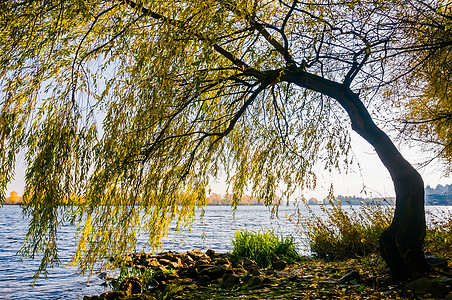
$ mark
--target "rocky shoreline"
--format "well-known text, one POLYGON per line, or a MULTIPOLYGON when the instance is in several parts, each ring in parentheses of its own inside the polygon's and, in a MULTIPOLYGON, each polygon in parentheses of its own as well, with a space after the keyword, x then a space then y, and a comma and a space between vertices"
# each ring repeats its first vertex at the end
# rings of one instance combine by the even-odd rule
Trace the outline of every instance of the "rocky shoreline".
POLYGON ((253 260, 245 258, 235 258, 229 253, 217 253, 212 250, 203 251, 196 249, 185 253, 165 252, 156 255, 137 253, 125 259, 126 266, 134 268, 138 276, 106 280, 118 289, 95 296, 85 296, 83 300, 116 299, 136 300, 141 299, 151 300, 162 299, 316 299, 339 299, 445 299, 452 300, 452 277, 445 259, 438 262, 436 275, 425 277, 403 284, 396 284, 392 282, 379 257, 375 255, 365 259, 355 259, 344 261, 326 261, 307 257, 305 261, 290 266, 283 260, 275 260, 270 268, 261 269, 253 260))

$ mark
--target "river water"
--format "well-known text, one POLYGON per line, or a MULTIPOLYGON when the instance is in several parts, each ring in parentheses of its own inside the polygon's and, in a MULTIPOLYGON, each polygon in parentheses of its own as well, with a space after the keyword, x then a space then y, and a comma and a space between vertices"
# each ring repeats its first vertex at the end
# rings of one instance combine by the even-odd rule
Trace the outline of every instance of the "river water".
MULTIPOLYGON (((84 295, 97 295, 108 290, 108 287, 102 286, 103 280, 96 274, 90 276, 82 276, 76 267, 66 266, 75 251, 75 227, 70 225, 62 226, 59 231, 59 253, 62 264, 48 270, 48 279, 39 278, 32 288, 33 276, 39 266, 39 260, 26 259, 16 254, 21 246, 27 230, 28 220, 23 217, 20 206, 4 206, 0 208, 0 299, 82 299, 84 295)), ((279 218, 272 218, 269 209, 263 206, 239 206, 235 212, 228 206, 207 206, 201 223, 199 213, 190 233, 187 229, 176 236, 170 233, 164 244, 164 250, 185 251, 199 248, 204 251, 210 248, 222 253, 231 250, 232 243, 231 239, 235 231, 239 229, 254 230, 269 228, 280 234, 286 236, 290 234, 298 236, 302 253, 305 249, 300 236, 296 234, 296 227, 287 220, 286 215, 295 211, 294 206, 284 206, 279 208, 279 218)), ((145 236, 138 241, 137 251, 151 251, 145 244, 145 236)))
MULTIPOLYGON (((82 276, 76 267, 66 266, 75 251, 75 227, 70 225, 62 226, 59 232, 59 244, 61 265, 48 270, 48 279, 39 278, 32 288, 33 276, 39 266, 39 260, 25 259, 16 254, 20 248, 28 226, 28 220, 23 217, 19 206, 2 206, 0 210, 0 299, 82 299, 84 295, 98 295, 110 289, 102 285, 104 281, 96 274, 89 276, 82 276)), ((233 213, 231 207, 225 206, 207 206, 205 210, 205 214, 201 222, 198 216, 192 227, 191 233, 187 229, 176 236, 170 233, 164 244, 165 250, 172 250, 182 252, 198 248, 205 250, 210 248, 220 252, 230 251, 232 244, 231 238, 236 230, 241 229, 256 231, 263 229, 271 229, 284 236, 293 235, 297 240, 301 254, 308 254, 308 244, 300 235, 296 226, 287 220, 286 216, 295 212, 297 208, 293 206, 280 206, 278 217, 273 218, 268 208, 261 206, 241 206, 233 213)), ((450 207, 430 207, 426 210, 431 212, 433 216, 441 216, 435 212, 452 211, 450 207)), ((137 251, 149 251, 149 247, 145 246, 145 237, 138 241, 137 251)), ((317 216, 323 215, 317 205, 312 207, 317 216)), ((302 210, 303 214, 307 216, 307 210, 302 210)))

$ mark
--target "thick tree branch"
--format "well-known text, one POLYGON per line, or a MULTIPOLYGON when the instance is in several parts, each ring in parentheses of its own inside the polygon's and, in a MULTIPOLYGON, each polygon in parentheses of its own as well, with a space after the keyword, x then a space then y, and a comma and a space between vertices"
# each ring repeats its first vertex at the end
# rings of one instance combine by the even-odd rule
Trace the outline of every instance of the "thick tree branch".
POLYGON ((376 148, 379 155, 386 156, 381 158, 386 167, 389 169, 391 174, 400 174, 406 171, 399 168, 394 168, 392 162, 396 161, 405 160, 400 154, 385 133, 376 126, 364 105, 359 99, 357 94, 353 93, 348 86, 324 78, 310 73, 301 71, 295 72, 288 71, 282 76, 281 80, 291 82, 301 87, 309 89, 330 97, 336 100, 347 112, 351 120, 352 129, 359 134, 376 148), (388 149, 377 149, 383 144, 385 148, 387 143, 382 143, 381 139, 383 139, 391 144, 392 148, 388 151, 388 149), (398 152, 398 155, 393 154, 398 152), (389 161, 389 163, 384 163, 389 161))

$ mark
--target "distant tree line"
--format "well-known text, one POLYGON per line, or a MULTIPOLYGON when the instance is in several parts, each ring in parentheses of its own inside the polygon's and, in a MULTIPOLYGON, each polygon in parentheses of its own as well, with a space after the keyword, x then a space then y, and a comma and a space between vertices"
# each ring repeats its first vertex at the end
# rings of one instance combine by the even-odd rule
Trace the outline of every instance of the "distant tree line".
POLYGON ((18 193, 14 191, 12 192, 11 192, 10 196, 6 198, 5 204, 10 205, 21 204, 22 202, 22 197, 18 195, 18 193))
MULTIPOLYGON (((233 195, 228 193, 224 195, 222 195, 215 193, 213 193, 206 197, 206 205, 231 205, 233 202, 233 195)), ((247 195, 243 195, 240 199, 238 203, 238 205, 257 205, 264 204, 263 200, 247 195)), ((276 198, 273 200, 273 204, 277 204, 280 202, 280 198, 276 198)))

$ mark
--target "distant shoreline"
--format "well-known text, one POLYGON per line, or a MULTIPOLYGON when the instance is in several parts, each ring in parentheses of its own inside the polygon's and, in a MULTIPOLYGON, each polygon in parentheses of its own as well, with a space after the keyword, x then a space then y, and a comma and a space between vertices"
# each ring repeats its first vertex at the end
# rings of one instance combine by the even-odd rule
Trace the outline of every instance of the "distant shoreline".
MULTIPOLYGON (((352 206, 366 205, 371 203, 341 203, 341 205, 352 206)), ((259 204, 238 204, 237 206, 245 207, 250 206, 266 206, 265 204, 261 203, 259 204)), ((443 204, 427 203, 423 206, 451 206, 452 208, 452 204, 443 204)), ((210 207, 223 206, 232 206, 232 204, 207 204, 206 206, 210 207)), ((3 203, 3 206, 20 206, 23 204, 21 203, 3 203)), ((332 205, 329 203, 319 203, 315 204, 308 204, 308 206, 319 206, 321 205, 328 206, 332 205)), ((394 203, 373 203, 376 205, 394 205, 394 203)), ((285 206, 285 204, 280 204, 280 206, 285 206)), ((270 206, 274 204, 269 205, 270 206)))

